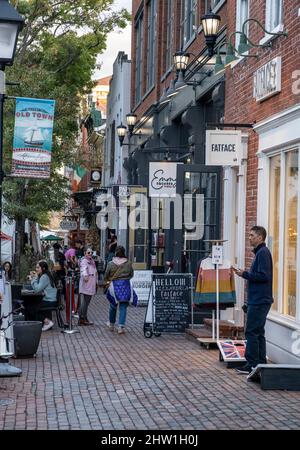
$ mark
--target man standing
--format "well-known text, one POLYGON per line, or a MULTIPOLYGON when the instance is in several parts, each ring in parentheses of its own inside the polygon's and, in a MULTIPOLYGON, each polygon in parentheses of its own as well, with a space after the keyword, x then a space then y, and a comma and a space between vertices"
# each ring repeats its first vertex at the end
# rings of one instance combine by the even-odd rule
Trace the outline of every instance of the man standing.
POLYGON ((248 281, 247 323, 246 324, 245 337, 247 341, 245 357, 248 363, 243 367, 235 370, 240 373, 249 374, 256 365, 261 364, 266 364, 266 352, 265 325, 267 316, 273 302, 272 288, 273 276, 273 266, 271 254, 265 243, 266 235, 266 229, 260 226, 255 226, 250 229, 249 241, 254 250, 255 257, 249 271, 233 268, 234 272, 239 276, 248 281))

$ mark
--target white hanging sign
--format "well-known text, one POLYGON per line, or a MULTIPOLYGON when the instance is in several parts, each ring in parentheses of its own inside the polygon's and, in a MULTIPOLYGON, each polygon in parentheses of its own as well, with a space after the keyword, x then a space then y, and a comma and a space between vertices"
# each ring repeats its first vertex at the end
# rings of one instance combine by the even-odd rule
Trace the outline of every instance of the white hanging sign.
POLYGON ((149 162, 149 197, 176 197, 177 166, 177 163, 169 162, 149 162))
POLYGON ((206 130, 206 165, 225 166, 234 166, 238 165, 241 159, 241 131, 231 130, 206 130))

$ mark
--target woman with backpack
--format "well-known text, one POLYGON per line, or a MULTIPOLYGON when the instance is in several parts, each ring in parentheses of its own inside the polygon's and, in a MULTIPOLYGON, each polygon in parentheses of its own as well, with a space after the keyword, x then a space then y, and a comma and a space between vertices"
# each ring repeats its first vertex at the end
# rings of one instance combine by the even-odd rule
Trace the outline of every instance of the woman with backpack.
POLYGON ((136 306, 137 304, 137 296, 131 285, 130 280, 133 276, 133 269, 132 264, 125 255, 125 249, 121 246, 117 246, 115 253, 115 257, 113 257, 112 261, 108 263, 106 271, 104 275, 104 287, 106 290, 106 294, 107 298, 110 303, 109 316, 109 320, 107 323, 108 328, 113 332, 115 326, 117 310, 119 307, 118 334, 125 334, 125 327, 127 312, 127 308, 130 303, 136 306))

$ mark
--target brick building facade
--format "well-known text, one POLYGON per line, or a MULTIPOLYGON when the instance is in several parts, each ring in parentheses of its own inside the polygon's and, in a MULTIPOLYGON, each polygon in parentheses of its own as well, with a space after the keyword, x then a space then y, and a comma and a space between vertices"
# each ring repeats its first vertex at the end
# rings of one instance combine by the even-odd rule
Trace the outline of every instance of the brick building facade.
MULTIPOLYGON (((205 225, 210 228, 204 239, 222 238, 228 240, 224 245, 225 258, 239 266, 249 268, 253 257, 247 238, 250 227, 258 223, 267 229, 269 246, 273 254, 274 264, 274 304, 267 324, 269 355, 274 361, 299 363, 299 354, 295 349, 300 336, 295 336, 300 324, 300 278, 297 263, 300 259, 300 245, 297 238, 300 221, 298 168, 300 136, 300 89, 299 2, 290 0, 233 0, 203 1, 183 0, 159 1, 133 0, 132 78, 131 85, 131 106, 138 120, 131 142, 132 155, 135 162, 137 183, 147 188, 149 183, 149 162, 166 160, 183 164, 177 166, 177 192, 182 192, 180 185, 196 190, 196 180, 206 196, 210 181, 214 176, 220 184, 221 194, 212 200, 219 205, 216 210, 207 213, 217 218, 215 228, 210 217, 205 225), (237 129, 241 129, 241 156, 238 163, 207 175, 205 190, 201 186, 205 164, 205 135, 207 123, 237 124, 237 129), (239 47, 242 30, 248 37, 247 43, 254 43, 255 47, 243 52, 224 71, 212 72, 214 56, 204 65, 196 65, 207 51, 200 19, 210 8, 222 17, 216 47, 227 50, 229 41, 235 48, 239 47), (191 54, 185 80, 191 84, 183 89, 174 89, 174 82, 178 79, 172 65, 172 55, 180 49, 191 54), (190 142, 195 143, 192 152, 190 142)), ((181 232, 165 232, 166 245, 162 259, 175 259, 175 269, 194 273, 196 263, 209 249, 200 242, 186 243, 181 232), (187 265, 182 262, 182 254, 187 255, 187 265)), ((243 313, 239 310, 244 300, 244 281, 236 279, 237 307, 226 316, 239 323, 243 323, 243 313)))

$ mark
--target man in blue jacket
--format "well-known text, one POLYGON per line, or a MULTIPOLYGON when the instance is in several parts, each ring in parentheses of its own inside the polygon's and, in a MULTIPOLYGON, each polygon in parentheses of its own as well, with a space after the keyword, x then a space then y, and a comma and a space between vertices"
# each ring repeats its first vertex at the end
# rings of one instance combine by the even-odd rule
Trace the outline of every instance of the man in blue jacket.
POLYGON ((233 268, 234 272, 239 276, 248 281, 247 323, 246 324, 245 337, 247 341, 245 357, 248 363, 245 366, 236 370, 237 372, 248 374, 257 364, 266 364, 266 351, 265 328, 266 319, 273 302, 272 286, 273 284, 273 266, 271 254, 265 243, 266 235, 266 229, 260 226, 255 226, 250 229, 249 241, 254 251, 255 257, 249 271, 233 268))

